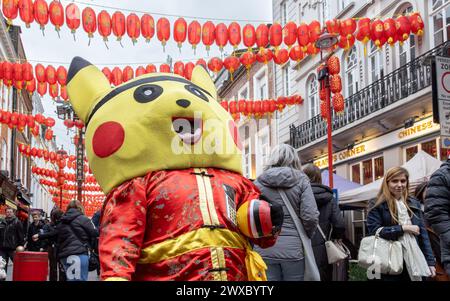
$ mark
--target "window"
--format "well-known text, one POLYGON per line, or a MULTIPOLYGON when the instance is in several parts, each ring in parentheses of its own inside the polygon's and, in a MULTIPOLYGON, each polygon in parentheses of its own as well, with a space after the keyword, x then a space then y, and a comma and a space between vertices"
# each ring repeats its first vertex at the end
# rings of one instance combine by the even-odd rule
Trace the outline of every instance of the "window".
POLYGON ((268 93, 267 74, 266 69, 263 69, 255 75, 254 80, 254 98, 263 100, 268 98, 268 93))
POLYGON ((307 92, 309 103, 309 117, 310 119, 314 117, 319 114, 320 104, 320 102, 318 96, 318 80, 317 82, 316 77, 315 75, 308 81, 307 88, 307 92))
POLYGON ((283 1, 281 4, 280 12, 281 16, 281 25, 284 26, 287 22, 287 1, 283 1))
POLYGON ((432 12, 431 16, 431 20, 433 35, 434 45, 436 46, 450 39, 450 6, 448 0, 443 1, 441 0, 433 0, 431 4, 432 6, 431 10, 432 12))
POLYGON ((346 83, 347 87, 346 91, 347 93, 346 97, 349 97, 358 91, 358 71, 357 64, 358 66, 357 57, 357 51, 355 46, 353 46, 353 47, 348 54, 346 58, 346 83))
POLYGON ((382 155, 378 157, 374 157, 355 164, 351 166, 351 180, 356 183, 364 185, 368 184, 374 181, 383 177, 384 175, 384 159, 382 155))
POLYGON ((328 0, 322 0, 320 5, 319 8, 318 10, 317 8, 318 14, 318 19, 321 25, 324 26, 326 21, 329 19, 328 4, 328 0))
POLYGON ((248 90, 248 85, 244 86, 239 92, 239 99, 245 99, 243 100, 249 99, 248 91, 249 89, 248 90))
POLYGON ((404 158, 406 163, 409 160, 413 157, 421 150, 422 150, 435 158, 440 160, 442 161, 446 161, 447 157, 447 149, 441 147, 441 143, 440 138, 433 138, 435 139, 425 141, 417 144, 405 147, 404 158))
POLYGON ((282 68, 283 86, 283 90, 284 96, 289 96, 290 94, 290 80, 289 63, 287 63, 285 67, 282 68))
POLYGON ((6 140, 4 139, 2 140, 1 157, 1 170, 7 170, 8 161, 7 150, 8 152, 7 147, 6 140))
POLYGON ((338 10, 339 12, 343 10, 350 4, 351 0, 338 0, 338 10))
POLYGON ((378 50, 376 46, 373 42, 374 41, 370 41, 370 48, 369 61, 370 83, 376 82, 376 81, 380 79, 383 72, 383 57, 382 52, 378 50))
MULTIPOLYGON (((415 35, 411 34, 409 39, 405 41, 404 42, 403 44, 397 43, 399 48, 400 66, 404 66, 407 63, 415 58, 415 51, 416 47, 415 35)), ((400 12, 402 15, 406 15, 412 12, 413 12, 413 8, 414 7, 410 6, 400 12)))
POLYGON ((269 133, 269 129, 267 125, 266 127, 259 131, 259 132, 256 136, 257 142, 257 146, 256 167, 256 176, 258 176, 263 172, 263 168, 265 165, 267 161, 269 154, 270 146, 269 133))
POLYGON ((251 176, 251 160, 250 145, 247 145, 244 150, 244 157, 243 155, 244 161, 244 176, 248 178, 252 177, 251 176))

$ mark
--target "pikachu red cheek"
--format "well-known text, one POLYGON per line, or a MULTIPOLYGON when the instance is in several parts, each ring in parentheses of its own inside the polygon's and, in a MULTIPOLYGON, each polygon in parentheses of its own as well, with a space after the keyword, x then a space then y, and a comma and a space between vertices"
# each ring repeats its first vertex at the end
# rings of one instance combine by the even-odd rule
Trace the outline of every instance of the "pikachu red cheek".
POLYGON ((94 134, 92 141, 93 150, 96 155, 101 158, 105 158, 113 154, 120 149, 124 141, 125 134, 124 129, 119 123, 113 121, 109 121, 104 123, 97 128, 94 134))
POLYGON ((239 137, 238 130, 238 129, 234 121, 230 120, 228 124, 229 130, 235 144, 238 148, 240 150, 242 150, 242 145, 239 137))

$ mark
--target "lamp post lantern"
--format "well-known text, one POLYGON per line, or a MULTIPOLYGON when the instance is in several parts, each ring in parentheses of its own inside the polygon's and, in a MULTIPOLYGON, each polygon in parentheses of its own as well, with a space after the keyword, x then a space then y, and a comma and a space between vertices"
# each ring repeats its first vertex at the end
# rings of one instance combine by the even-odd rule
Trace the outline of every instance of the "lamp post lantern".
POLYGON ((333 188, 333 157, 332 136, 331 103, 331 95, 330 84, 329 79, 330 79, 328 67, 326 61, 329 56, 328 54, 324 59, 323 57, 323 51, 330 52, 332 55, 334 47, 338 42, 337 38, 335 36, 324 31, 314 44, 321 52, 321 59, 322 63, 318 70, 318 79, 320 83, 320 90, 325 89, 326 114, 327 118, 327 135, 328 157, 328 162, 329 184, 330 188, 333 188))

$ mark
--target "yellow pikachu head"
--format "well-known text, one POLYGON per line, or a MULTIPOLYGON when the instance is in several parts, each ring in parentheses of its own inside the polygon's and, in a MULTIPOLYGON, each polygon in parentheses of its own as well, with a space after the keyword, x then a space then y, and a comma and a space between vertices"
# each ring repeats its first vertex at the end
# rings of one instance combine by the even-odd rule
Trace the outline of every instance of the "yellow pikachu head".
POLYGON ((237 128, 230 115, 218 104, 215 85, 201 65, 194 68, 191 81, 177 75, 166 73, 155 73, 143 75, 116 87, 112 88, 103 73, 96 67, 80 57, 75 57, 69 67, 67 90, 74 110, 87 126, 86 135, 86 149, 91 168, 98 182, 105 193, 127 180, 144 175, 151 171, 169 169, 183 169, 193 167, 216 167, 241 173, 241 154, 237 128))

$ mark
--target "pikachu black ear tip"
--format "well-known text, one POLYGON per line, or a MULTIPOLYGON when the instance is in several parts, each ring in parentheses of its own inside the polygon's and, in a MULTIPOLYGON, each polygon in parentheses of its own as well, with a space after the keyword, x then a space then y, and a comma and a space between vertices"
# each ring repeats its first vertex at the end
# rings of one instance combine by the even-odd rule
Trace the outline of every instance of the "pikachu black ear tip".
POLYGON ((82 69, 88 66, 92 65, 90 62, 78 56, 77 56, 73 58, 71 63, 69 69, 67 77, 67 82, 71 82, 69 81, 82 69))

